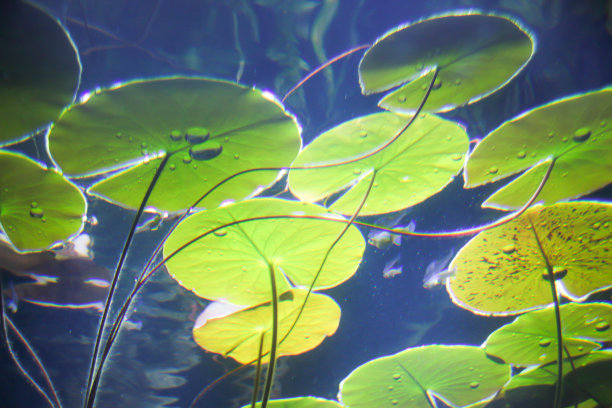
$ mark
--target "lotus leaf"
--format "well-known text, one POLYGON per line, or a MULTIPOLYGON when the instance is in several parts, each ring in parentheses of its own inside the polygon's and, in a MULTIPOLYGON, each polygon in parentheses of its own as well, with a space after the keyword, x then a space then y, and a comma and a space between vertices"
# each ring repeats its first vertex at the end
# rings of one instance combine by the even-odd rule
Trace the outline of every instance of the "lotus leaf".
POLYGON ((534 43, 530 35, 513 21, 501 16, 479 14, 470 12, 438 16, 411 24, 398 27, 383 35, 365 54, 360 63, 359 74, 362 93, 369 94, 388 90, 400 85, 404 85, 385 96, 379 103, 382 108, 397 112, 414 112, 422 101, 431 82, 434 69, 438 73, 424 110, 432 112, 447 111, 480 99, 502 87, 526 65, 534 52, 534 43))
POLYGON ((0 43, 2 47, 0 54, 0 65, 2 73, 0 77, 0 107, 0 145, 14 143, 26 137, 30 133, 41 129, 57 118, 65 107, 74 101, 75 93, 79 83, 81 68, 77 52, 71 38, 60 22, 40 8, 25 1, 11 0, 2 0, 0 7, 0 43))
MULTIPOLYGON (((335 401, 314 397, 307 396, 309 397, 299 397, 295 398, 283 399, 270 400, 267 406, 271 408, 339 408, 343 407, 335 401)), ((243 408, 250 408, 251 404, 241 407, 243 408)), ((262 403, 258 403, 254 406, 260 407, 262 403)))
MULTIPOLYGON (((130 82, 98 93, 85 102, 72 107, 59 120, 49 134, 49 147, 51 155, 67 174, 78 177, 101 174, 116 170, 120 171, 90 187, 89 192, 131 208, 138 207, 163 155, 168 155, 169 159, 148 202, 149 206, 168 211, 177 211, 188 207, 219 182, 240 171, 262 167, 278 168, 288 166, 300 149, 301 143, 298 127, 294 119, 284 111, 281 105, 259 90, 224 81, 198 78, 162 78, 151 80, 130 82)), ((253 193, 256 188, 272 183, 279 174, 278 169, 248 173, 231 180, 208 196, 200 205, 211 208, 229 199, 241 199, 253 193)))
MULTIPOLYGON (((468 148, 468 139, 465 130, 456 123, 430 114, 422 114, 393 143, 369 157, 343 165, 309 170, 291 170, 289 176, 289 188, 301 201, 314 202, 347 188, 343 194, 330 208, 343 214, 353 214, 364 197, 374 176, 373 186, 359 215, 371 215, 397 211, 421 202, 444 188, 459 171, 468 148)), ((374 151, 392 139, 407 122, 409 118, 387 112, 382 112, 350 120, 322 134, 301 152, 292 167, 309 166, 353 159, 374 151)))
POLYGON ((219 229, 184 248, 167 262, 168 271, 182 286, 207 299, 214 300, 222 299, 238 305, 255 305, 271 300, 270 266, 274 271, 278 293, 282 293, 292 286, 309 287, 320 267, 324 264, 313 289, 325 289, 342 283, 354 274, 361 260, 365 246, 364 238, 355 226, 351 226, 326 258, 327 252, 346 224, 338 221, 341 217, 328 212, 324 207, 292 201, 268 198, 247 200, 216 209, 200 212, 190 216, 180 223, 164 244, 164 255, 168 256, 183 245, 208 231, 239 221, 246 221, 219 229), (320 219, 286 218, 303 216, 326 217, 331 220, 320 219), (255 217, 284 217, 248 221, 255 217))
MULTIPOLYGON (((334 334, 339 324, 341 309, 333 299, 325 295, 312 292, 306 301, 307 290, 301 289, 295 289, 281 295, 279 302, 278 321, 278 334, 279 344, 277 350, 277 357, 300 354, 317 347, 326 337, 334 334)), ((239 311, 221 318, 209 319, 204 325, 194 328, 194 339, 198 345, 208 351, 221 354, 232 358, 241 363, 248 363, 257 359, 260 347, 261 336, 264 335, 262 353, 266 354, 270 351, 272 328, 272 308, 269 302, 261 305, 239 311)))
POLYGON ((490 315, 509 315, 552 304, 552 295, 546 267, 548 261, 552 267, 557 288, 563 296, 574 301, 581 301, 591 294, 612 286, 612 259, 609 255, 612 250, 612 231, 611 227, 612 207, 611 203, 586 202, 557 203, 547 207, 541 206, 533 207, 512 221, 498 227, 482 232, 468 242, 459 252, 449 267, 456 272, 447 282, 446 288, 455 303, 476 313, 490 315), (542 247, 542 252, 535 237, 536 232, 542 247))
POLYGON ((341 382, 339 398, 342 403, 353 408, 409 406, 414 408, 435 406, 433 399, 434 395, 452 406, 464 406, 491 397, 510 377, 510 366, 496 363, 487 358, 483 350, 472 346, 453 346, 431 345, 408 349, 394 355, 382 357, 368 362, 354 370, 350 375, 341 382))
POLYGON ((531 169, 499 190, 486 200, 483 206, 504 209, 520 208, 527 201, 542 179, 547 166, 539 163, 544 159, 555 158, 554 167, 537 200, 547 204, 582 196, 603 187, 612 181, 612 87, 600 90, 564 98, 528 111, 506 122, 492 132, 477 146, 468 159, 464 175, 466 187, 472 187, 495 181, 529 168, 531 169))
POLYGON ((48 169, 23 155, 6 151, 0 151, 0 225, 7 235, 14 246, 20 251, 32 251, 45 249, 60 241, 66 240, 72 235, 77 234, 83 226, 83 217, 86 212, 86 200, 79 188, 53 169, 48 169))
MULTIPOLYGON (((486 341, 484 347, 487 353, 515 366, 524 366, 536 364, 543 364, 557 360, 557 341, 554 308, 549 308, 533 311, 520 316, 513 322, 502 327, 491 334, 486 341)), ((570 303, 560 307, 562 326, 563 345, 566 355, 576 356, 586 354, 595 349, 601 348, 600 342, 612 341, 612 331, 609 327, 612 323, 612 305, 601 303, 578 304, 570 303)))

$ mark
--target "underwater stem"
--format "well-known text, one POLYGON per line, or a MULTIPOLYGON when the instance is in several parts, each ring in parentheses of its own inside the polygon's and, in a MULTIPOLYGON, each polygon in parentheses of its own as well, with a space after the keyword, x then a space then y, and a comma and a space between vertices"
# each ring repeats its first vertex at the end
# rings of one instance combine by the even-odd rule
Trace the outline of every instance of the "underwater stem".
POLYGON ((547 274, 550 284, 555 311, 555 316, 557 340, 557 371, 558 369, 557 381, 555 385, 555 391, 553 408, 561 408, 561 397, 563 386, 563 351, 564 349, 562 331, 560 311, 559 301, 558 297, 553 268, 543 248, 535 227, 531 219, 529 218, 530 225, 539 249, 546 265, 547 274))
MULTIPOLYGON (((268 263, 271 281, 272 303, 272 335, 270 349, 270 353, 268 369, 260 408, 266 408, 270 395, 275 370, 278 334, 278 296, 275 278, 275 273, 274 266, 268 263)), ((261 359, 261 352, 259 357, 261 359)))
POLYGON ((257 402, 261 377, 262 357, 263 345, 265 336, 265 332, 261 332, 260 341, 256 369, 254 383, 253 391, 252 395, 251 408, 255 408, 257 402))
MULTIPOLYGON (((107 340, 96 371, 96 363, 104 329, 111 305, 114 292, 116 288, 119 276, 135 233, 138 222, 146 206, 146 204, 169 158, 168 154, 165 153, 150 183, 135 217, 134 218, 112 280, 107 297, 102 317, 99 326, 90 367, 86 397, 85 402, 85 407, 89 408, 93 407, 97 389, 101 376, 102 369, 109 352, 112 345, 111 337, 107 340)), ((120 316, 119 326, 123 318, 120 316)))

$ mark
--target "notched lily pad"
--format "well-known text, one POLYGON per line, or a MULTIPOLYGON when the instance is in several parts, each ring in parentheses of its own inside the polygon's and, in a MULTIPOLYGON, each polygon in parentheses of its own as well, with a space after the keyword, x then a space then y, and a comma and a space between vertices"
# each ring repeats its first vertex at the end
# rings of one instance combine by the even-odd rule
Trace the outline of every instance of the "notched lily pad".
POLYGON ((533 207, 512 221, 479 234, 467 243, 458 253, 449 268, 456 272, 447 282, 447 290, 455 303, 475 313, 490 315, 511 315, 552 304, 552 297, 546 260, 553 267, 553 275, 560 294, 573 301, 581 301, 591 294, 612 287, 612 204, 593 202, 570 202, 546 207, 542 206, 533 207), (534 230, 542 246, 542 252, 535 237, 534 230))
MULTIPOLYGON (((373 186, 359 215, 372 215, 397 211, 419 203, 443 189, 460 170, 468 147, 468 138, 464 128, 456 123, 430 114, 421 114, 404 133, 390 145, 370 157, 350 163, 326 168, 290 171, 288 182, 292 193, 301 200, 309 202, 319 201, 341 191, 341 195, 330 207, 333 211, 352 216, 365 195, 374 176, 373 186)), ((323 133, 301 152, 292 167, 309 166, 331 163, 338 163, 363 156, 384 145, 400 131, 410 118, 387 112, 382 112, 350 120, 323 133)))
POLYGON ((77 52, 71 38, 63 26, 51 15, 39 7, 25 1, 13 0, 3 0, 0 4, 0 43, 2 47, 0 54, 0 130, 0 146, 14 143, 43 128, 58 117, 64 108, 72 103, 79 83, 81 68, 77 52))
POLYGON ((280 294, 292 287, 310 287, 325 259, 324 266, 318 275, 314 289, 330 288, 343 282, 354 274, 361 260, 365 247, 364 238, 355 226, 351 226, 326 257, 327 252, 347 224, 333 220, 341 217, 328 212, 324 207, 279 199, 252 199, 215 209, 197 213, 183 220, 168 238, 164 246, 164 253, 166 257, 194 239, 195 241, 181 250, 166 263, 170 275, 184 287, 193 291, 196 295, 212 300, 224 299, 237 305, 256 305, 267 301, 271 298, 270 275, 272 266, 276 280, 277 289, 280 294), (289 218, 301 216, 319 217, 323 219, 289 218), (195 238, 213 230, 215 230, 199 240, 195 238), (267 219, 255 219, 259 217, 280 217, 267 219))
POLYGON ((83 225, 83 217, 86 212, 86 204, 85 197, 77 187, 53 169, 48 169, 23 155, 6 151, 0 151, 0 225, 9 238, 12 244, 20 251, 30 251, 46 249, 56 243, 67 239, 80 231, 83 225))
POLYGON ((408 349, 396 354, 369 361, 356 369, 340 383, 339 401, 352 408, 390 407, 401 407, 428 408, 435 406, 434 395, 452 406, 465 406, 492 397, 510 377, 510 366, 503 364, 498 364, 487 358, 483 350, 472 346, 453 346, 432 345, 408 349))
POLYGON ((396 112, 414 112, 422 101, 431 82, 434 69, 439 71, 424 110, 434 112, 447 111, 476 101, 494 92, 503 86, 525 66, 533 54, 534 42, 530 35, 514 21, 500 16, 480 14, 470 11, 438 16, 396 28, 382 36, 365 54, 360 63, 359 75, 362 92, 368 94, 385 91, 400 85, 402 86, 384 97, 379 103, 382 108, 396 112))
MULTIPOLYGON (((231 175, 245 170, 262 167, 281 168, 289 165, 300 149, 301 141, 296 120, 265 92, 221 80, 176 77, 136 81, 98 92, 89 99, 65 112, 49 134, 49 152, 65 173, 73 177, 115 173, 90 187, 89 192, 126 207, 137 208, 163 156, 168 155, 168 161, 148 202, 149 206, 172 212, 187 208, 212 187, 231 175)), ((242 199, 251 194, 259 187, 268 185, 278 177, 279 170, 249 172, 233 179, 213 192, 201 203, 202 207, 212 208, 224 201, 242 199)))
MULTIPOLYGON (((543 364, 557 360, 557 340, 554 308, 550 307, 545 309, 533 311, 520 316, 513 322, 498 329, 489 336, 484 344, 484 348, 487 353, 516 366, 525 366, 537 364, 543 364)), ((568 354, 573 357, 581 355, 602 347, 602 342, 612 341, 612 331, 609 327, 612 323, 612 305, 601 303, 578 304, 570 303, 560 307, 562 325, 562 332, 564 351, 564 357, 568 354)))
MULTIPOLYGON (((278 339, 277 356, 281 356, 301 354, 318 346, 326 337, 334 334, 339 324, 340 316, 340 308, 335 301, 326 295, 311 293, 306 301, 307 290, 299 290, 295 289, 280 296, 278 313, 278 339)), ((268 302, 261 305, 239 311, 223 317, 208 320, 204 325, 194 328, 194 339, 198 345, 208 351, 221 354, 234 359, 240 363, 248 363, 258 359, 261 338, 262 334, 264 338, 262 353, 267 355, 270 351, 272 331, 272 305, 268 302)))
POLYGON ((504 123, 483 139, 469 156, 464 174, 466 187, 473 187, 492 182, 530 168, 529 170, 496 192, 483 203, 483 207, 503 209, 515 209, 521 207, 535 191, 546 171, 547 163, 539 163, 548 158, 555 158, 554 167, 545 185, 536 200, 548 204, 581 196, 601 188, 612 182, 612 87, 561 99, 528 111, 504 123))

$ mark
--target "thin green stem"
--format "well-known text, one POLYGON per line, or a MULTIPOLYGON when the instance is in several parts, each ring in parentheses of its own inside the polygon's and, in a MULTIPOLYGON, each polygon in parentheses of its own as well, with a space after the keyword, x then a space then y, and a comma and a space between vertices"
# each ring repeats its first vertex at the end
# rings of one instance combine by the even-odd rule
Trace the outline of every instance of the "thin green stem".
MULTIPOLYGON (((266 408, 268 403, 272 386, 275 369, 278 337, 278 295, 277 291, 274 266, 268 263, 271 282, 272 306, 272 333, 269 362, 267 371, 266 382, 265 384, 260 407, 262 408, 266 408)), ((259 357, 261 359, 261 352, 259 357)))
POLYGON ((261 379, 262 357, 263 347, 265 335, 265 332, 261 332, 257 362, 254 383, 251 404, 251 408, 255 408, 257 401, 259 392, 259 388, 261 379))

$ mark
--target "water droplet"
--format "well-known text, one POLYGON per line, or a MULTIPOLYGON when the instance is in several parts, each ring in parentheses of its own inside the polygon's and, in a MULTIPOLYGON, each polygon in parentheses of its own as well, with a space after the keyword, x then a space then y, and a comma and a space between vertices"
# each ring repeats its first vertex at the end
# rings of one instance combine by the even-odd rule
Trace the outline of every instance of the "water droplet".
POLYGON ((574 135, 573 136, 573 140, 577 142, 583 142, 587 140, 590 137, 591 133, 590 129, 586 127, 584 127, 575 131, 574 135))
POLYGON ((142 141, 140 145, 141 147, 141 148, 145 149, 147 147, 147 143, 143 141, 143 143, 142 141))
POLYGON ((173 130, 172 132, 171 130, 170 136, 171 140, 176 141, 177 141, 181 140, 182 136, 182 133, 178 130, 173 130))
POLYGON ((133 138, 131 135, 129 138, 128 136, 128 141, 129 143, 133 142, 133 138))
POLYGON ((225 136, 223 140, 224 140, 225 143, 229 142, 229 137, 227 136, 225 136))
POLYGON ((600 321, 595 327, 596 330, 602 332, 600 331, 605 331, 609 329, 609 323, 605 321, 600 321))
POLYGON ((439 174, 439 169, 437 168, 433 168, 433 172, 437 174, 438 172, 439 174))
POLYGON ((38 203, 36 201, 32 201, 31 204, 31 208, 36 208, 38 207, 38 203))
POLYGON ((568 141, 568 137, 567 136, 563 136, 561 139, 562 142, 566 142, 568 141))
POLYGON ((185 155, 182 157, 182 161, 187 164, 191 162, 192 160, 191 156, 187 155, 185 155))
POLYGON ((227 234, 227 230, 225 229, 218 229, 213 232, 213 234, 219 237, 222 237, 226 235, 227 234))
POLYGON ((553 138, 555 135, 556 134, 552 131, 548 133, 547 136, 549 138, 553 138))
POLYGON ((498 172, 498 168, 495 166, 491 166, 489 169, 489 173, 492 174, 496 174, 498 172))
POLYGON ((116 138, 120 139, 120 137, 121 139, 123 135, 122 132, 119 131, 115 133, 116 138))
POLYGON ((353 169, 353 173, 354 175, 358 175, 361 174, 361 169, 353 169))
POLYGON ((510 254, 514 252, 515 250, 515 246, 512 244, 508 244, 502 248, 502 251, 507 254, 510 254))
POLYGON ((462 159, 463 156, 460 154, 454 154, 450 156, 453 161, 458 161, 462 159))
POLYGON ((601 127, 605 127, 607 124, 607 122, 605 121, 601 121, 600 124, 601 127))
POLYGON ((434 90, 439 89, 442 85, 442 81, 440 77, 437 77, 434 82, 432 86, 433 91, 434 90))
POLYGON ((544 339, 540 340, 539 343, 538 343, 540 347, 547 347, 551 344, 551 340, 549 339, 544 339))
POLYGON ((397 380, 401 379, 401 375, 397 373, 396 373, 394 374, 393 375, 393 379, 397 380))
POLYGON ((388 385, 388 390, 391 391, 395 390, 394 389, 394 388, 391 384, 389 387, 388 385))
POLYGON ((209 139, 210 135, 208 129, 201 127, 192 127, 187 130, 185 136, 185 140, 191 144, 198 144, 203 143, 209 139))
POLYGON ((470 366, 468 369, 468 371, 474 371, 474 367, 470 366))
POLYGON ((30 209, 30 216, 33 218, 42 218, 44 215, 44 213, 42 209, 37 207, 30 209))
POLYGON ((363 130, 359 133, 359 137, 362 138, 366 138, 368 135, 367 131, 363 130))
POLYGON ((391 404, 395 406, 399 404, 399 401, 397 400, 391 400, 391 404))
POLYGON ((517 153, 517 157, 518 159, 522 159, 526 157, 526 152, 523 150, 522 150, 517 153))
POLYGON ((577 349, 579 351, 583 351, 584 349, 584 347, 582 346, 578 346, 577 349))
POLYGON ((479 387, 479 382, 475 381, 474 381, 470 383, 469 386, 471 389, 475 389, 479 387))
POLYGON ((176 165, 174 164, 170 164, 169 167, 170 170, 173 171, 176 169, 176 165))
POLYGON ((239 153, 235 153, 233 157, 234 157, 235 160, 238 160, 240 158, 240 154, 239 153))
POLYGON ((459 86, 460 84, 461 86, 462 80, 460 78, 456 78, 458 79, 455 79, 455 85, 459 86))
POLYGON ((213 142, 211 143, 207 143, 200 147, 196 146, 191 147, 189 151, 190 156, 194 159, 199 161, 210 160, 220 155, 223 149, 221 145, 217 143, 213 142))
POLYGON ((247 267, 246 266, 242 266, 241 270, 244 272, 247 272, 247 267))

